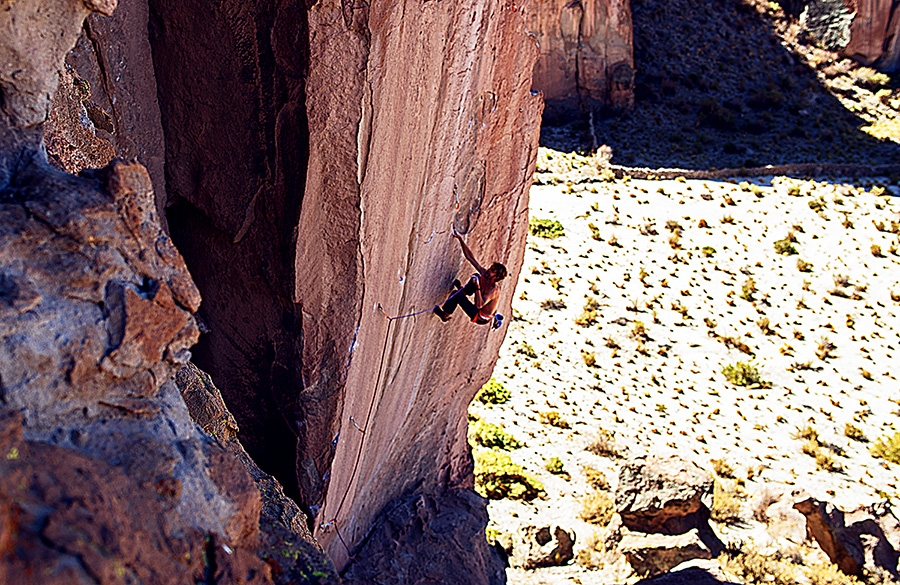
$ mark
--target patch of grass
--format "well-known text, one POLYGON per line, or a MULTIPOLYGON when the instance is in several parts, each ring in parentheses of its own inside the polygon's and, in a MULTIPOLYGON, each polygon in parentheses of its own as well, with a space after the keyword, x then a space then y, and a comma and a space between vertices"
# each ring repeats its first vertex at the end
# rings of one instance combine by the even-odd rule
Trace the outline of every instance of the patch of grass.
POLYGON ((542 424, 548 424, 548 425, 563 429, 568 429, 570 426, 566 419, 561 416, 558 411, 546 411, 539 413, 539 419, 542 424))
POLYGON ((811 272, 813 268, 813 264, 802 259, 803 258, 798 258, 797 263, 797 269, 801 272, 811 272))
POLYGON ((582 314, 575 320, 576 325, 583 327, 588 327, 598 322, 599 318, 599 312, 598 310, 600 306, 598 301, 591 297, 587 297, 582 314))
POLYGON ((478 421, 474 423, 471 433, 475 443, 489 449, 512 450, 520 448, 522 445, 517 439, 508 433, 500 426, 482 421, 478 421))
POLYGON ((487 449, 483 450, 479 449, 473 453, 474 461, 475 488, 478 493, 487 498, 496 500, 501 499, 532 500, 540 496, 544 490, 543 484, 531 475, 525 472, 521 466, 513 462, 509 455, 504 452, 487 449))
POLYGON ((870 248, 871 254, 876 257, 881 258, 885 257, 884 256, 880 245, 874 244, 872 244, 870 248))
POLYGON ((703 246, 705 247, 701 248, 701 253, 706 257, 711 257, 715 255, 716 251, 715 247, 709 246, 703 246))
POLYGON ((720 459, 714 459, 710 461, 713 467, 713 471, 720 477, 727 478, 734 478, 735 471, 732 465, 727 462, 724 458, 720 459))
POLYGON ((873 457, 880 458, 892 463, 900 464, 900 432, 896 432, 891 436, 886 436, 879 438, 871 448, 870 452, 873 457))
POLYGON ((564 469, 562 461, 557 457, 551 457, 545 461, 544 468, 552 474, 557 475, 567 475, 564 469))
POLYGON ((817 562, 804 567, 803 572, 806 576, 810 585, 863 585, 855 576, 847 575, 840 570, 837 565, 829 562, 817 562))
POLYGON ((500 382, 492 377, 479 391, 474 398, 484 404, 501 404, 506 402, 510 399, 511 395, 510 391, 500 382))
POLYGON ((589 223, 588 226, 591 232, 591 238, 597 241, 601 241, 601 233, 599 227, 592 223, 589 223))
POLYGON ((759 387, 770 387, 769 383, 762 380, 758 370, 754 365, 743 362, 737 362, 733 365, 727 364, 723 367, 722 372, 728 382, 737 386, 748 387, 752 386, 759 387))
POLYGON ((596 437, 586 448, 586 450, 596 455, 606 457, 617 458, 621 456, 616 444, 615 435, 612 431, 601 429, 597 433, 596 437))
POLYGON ((821 211, 827 207, 827 204, 824 198, 820 196, 816 199, 809 201, 808 205, 811 210, 817 213, 821 212, 821 211))
POLYGON ((783 239, 774 241, 774 248, 776 253, 780 255, 794 255, 798 254, 798 252, 792 241, 788 238, 783 239))
POLYGON ((596 367, 597 365, 596 354, 593 352, 582 350, 582 358, 586 366, 591 367, 596 367))
POLYGON ((826 336, 820 339, 815 353, 820 360, 825 360, 836 357, 834 353, 837 348, 837 346, 830 341, 826 336))
POLYGON ((556 220, 535 218, 531 218, 529 222, 529 231, 532 236, 550 239, 554 239, 565 235, 564 227, 560 222, 556 220))
POLYGON ((725 560, 725 566, 728 571, 735 574, 744 582, 750 584, 793 585, 798 585, 796 566, 779 553, 771 554, 762 554, 750 545, 743 544, 737 547, 736 554, 725 560))
POLYGON ((516 353, 523 355, 527 358, 533 359, 537 359, 537 354, 531 345, 523 341, 517 349, 516 353))
POLYGON ((714 491, 710 517, 715 521, 726 524, 735 524, 741 521, 742 502, 744 497, 743 491, 736 482, 726 480, 724 481, 717 478, 714 482, 714 491))
POLYGON ((844 430, 844 435, 849 438, 856 441, 861 442, 868 442, 868 439, 860 428, 851 423, 846 423, 844 430))
POLYGON ((751 277, 743 284, 741 289, 740 298, 746 301, 750 302, 754 302, 754 295, 757 290, 754 279, 751 277))
POLYGON ((605 474, 601 471, 589 465, 583 465, 582 470, 589 485, 598 490, 608 490, 610 486, 605 474))
POLYGON ((614 501, 609 492, 601 490, 594 490, 582 499, 582 509, 579 515, 582 520, 590 523, 604 526, 609 524, 615 511, 614 501))
POLYGON ((561 299, 547 299, 541 302, 541 308, 545 310, 561 310, 567 308, 566 303, 561 299))
POLYGON ((595 530, 587 539, 584 546, 577 554, 574 561, 580 566, 588 570, 597 570, 604 567, 603 554, 606 548, 601 535, 595 530))
POLYGON ((816 466, 819 470, 831 472, 838 472, 843 470, 842 466, 837 462, 832 454, 823 450, 819 450, 815 455, 816 466))

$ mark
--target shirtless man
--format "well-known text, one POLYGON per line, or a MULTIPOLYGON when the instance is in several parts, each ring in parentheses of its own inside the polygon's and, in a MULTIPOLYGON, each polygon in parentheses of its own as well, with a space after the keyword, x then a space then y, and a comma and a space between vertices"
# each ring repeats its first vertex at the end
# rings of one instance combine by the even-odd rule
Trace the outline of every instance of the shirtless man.
POLYGON ((500 293, 499 282, 507 276, 507 270, 503 264, 495 261, 487 270, 479 264, 459 233, 454 230, 452 235, 459 241, 466 260, 474 266, 477 271, 463 287, 458 280, 454 281, 454 286, 458 289, 445 301, 444 305, 435 306, 433 312, 445 322, 449 320, 456 307, 460 306, 473 322, 477 324, 487 324, 494 321, 500 293), (466 297, 474 294, 474 303, 466 297))

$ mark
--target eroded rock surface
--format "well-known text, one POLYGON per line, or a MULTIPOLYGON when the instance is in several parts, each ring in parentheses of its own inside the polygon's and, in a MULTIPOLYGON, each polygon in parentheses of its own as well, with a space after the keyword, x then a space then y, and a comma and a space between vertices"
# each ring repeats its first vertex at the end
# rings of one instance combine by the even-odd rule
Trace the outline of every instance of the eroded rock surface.
POLYGON ((446 493, 440 500, 430 496, 412 496, 398 499, 380 519, 360 548, 357 561, 350 563, 342 576, 344 585, 366 585, 372 583, 388 585, 421 585, 433 583, 464 583, 468 585, 498 585, 506 582, 504 560, 495 548, 482 546, 487 515, 482 498, 470 490, 458 490, 446 493))
POLYGON ((705 524, 709 517, 713 482, 711 475, 695 464, 675 457, 639 457, 621 467, 619 477, 619 483, 616 493, 616 508, 625 527, 631 530, 648 533, 671 534, 681 534, 705 524))
POLYGON ((526 15, 527 26, 537 39, 540 49, 540 56, 534 70, 533 87, 542 91, 547 104, 547 115, 560 122, 576 113, 607 105, 619 108, 630 108, 633 104, 634 67, 633 50, 633 37, 630 0, 589 0, 574 2, 563 0, 526 3, 522 8, 526 15))

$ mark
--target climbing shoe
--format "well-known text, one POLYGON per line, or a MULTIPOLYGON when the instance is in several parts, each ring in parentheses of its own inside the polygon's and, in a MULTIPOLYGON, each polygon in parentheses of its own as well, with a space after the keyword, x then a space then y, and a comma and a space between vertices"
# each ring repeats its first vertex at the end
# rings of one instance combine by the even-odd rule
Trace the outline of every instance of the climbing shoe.
POLYGON ((444 323, 450 320, 450 316, 443 311, 439 305, 436 305, 433 309, 433 313, 439 317, 444 323))

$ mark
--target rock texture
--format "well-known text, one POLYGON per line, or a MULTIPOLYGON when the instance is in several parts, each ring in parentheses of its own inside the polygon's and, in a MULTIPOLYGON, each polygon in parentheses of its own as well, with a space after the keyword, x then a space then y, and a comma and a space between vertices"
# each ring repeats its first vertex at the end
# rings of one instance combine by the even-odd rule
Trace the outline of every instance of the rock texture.
MULTIPOLYGON (((427 309, 443 299, 464 263, 449 228, 466 232, 479 259, 504 261, 514 276, 519 269, 527 221, 526 194, 535 157, 541 101, 529 91, 536 50, 515 7, 490 0, 443 4, 320 2, 308 8, 303 3, 183 2, 151 0, 151 36, 166 144, 169 226, 206 300, 200 314, 210 331, 194 352, 199 366, 213 375, 237 421, 249 453, 316 517, 317 536, 340 568, 351 550, 363 537, 382 508, 411 492, 438 495, 450 487, 471 485, 471 465, 465 440, 465 407, 491 370, 503 335, 456 319, 445 326, 429 315, 388 323, 377 305, 393 315, 427 309)), ((503 296, 500 311, 508 314, 509 295, 503 296)))
POLYGON ((583 113, 602 106, 629 108, 633 105, 634 68, 632 23, 630 0, 543 0, 524 4, 521 8, 525 14, 528 28, 536 36, 540 49, 540 56, 534 70, 533 87, 543 92, 547 105, 546 115, 553 121, 562 121, 577 113, 583 113))
POLYGON ((648 533, 671 534, 682 534, 703 524, 708 520, 713 484, 710 474, 695 464, 675 457, 639 457, 621 467, 616 495, 616 508, 622 519, 623 525, 630 530, 648 533))
POLYGON ((700 537, 699 533, 695 528, 683 534, 677 535, 669 535, 634 533, 630 532, 624 535, 619 545, 619 549, 637 574, 644 576, 653 576, 668 572, 685 562, 698 559, 712 559, 713 555, 700 537))
POLYGON ((888 538, 885 531, 885 519, 890 523, 896 538, 896 520, 885 506, 877 506, 871 509, 861 509, 848 514, 828 503, 809 498, 794 504, 794 508, 806 517, 807 535, 816 541, 832 562, 836 564, 844 574, 861 576, 864 568, 874 571, 884 570, 896 579, 898 575, 898 560, 900 556, 888 538))
POLYGON ((896 0, 811 0, 803 2, 785 2, 786 9, 798 15, 802 29, 825 47, 851 57, 864 64, 889 72, 897 71, 900 66, 900 3, 896 0))
POLYGON ((574 557, 573 547, 575 542, 575 534, 559 526, 525 526, 520 529, 516 537, 511 564, 524 569, 533 569, 541 567, 561 566, 570 562, 574 557))
POLYGON ((421 585, 437 583, 462 583, 474 585, 498 585, 506 583, 503 560, 498 549, 483 546, 484 530, 488 520, 482 499, 470 490, 455 490, 439 499, 428 496, 414 496, 398 499, 385 514, 384 518, 363 542, 357 554, 359 562, 352 563, 342 575, 344 585, 367 585, 375 582, 384 585, 421 585))
MULTIPOLYGON (((89 9, 109 15, 116 3, 24 0, 0 10, 0 297, 0 545, 0 581, 7 583, 165 583, 208 582, 237 583, 338 582, 336 574, 321 554, 300 555, 294 542, 303 539, 285 527, 276 544, 270 531, 260 534, 261 494, 239 460, 194 424, 171 375, 186 359, 199 334, 193 315, 202 300, 182 259, 160 224, 150 176, 144 166, 115 159, 103 168, 73 176, 49 167, 42 144, 43 121, 50 115, 52 96, 65 53, 75 42, 89 9), (290 557, 287 572, 267 561, 286 551, 290 557)), ((64 125, 82 117, 86 96, 68 69, 63 75, 75 115, 56 120, 64 125)), ((93 134, 91 117, 81 128, 93 134)))

